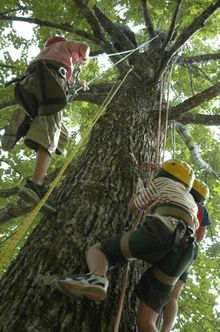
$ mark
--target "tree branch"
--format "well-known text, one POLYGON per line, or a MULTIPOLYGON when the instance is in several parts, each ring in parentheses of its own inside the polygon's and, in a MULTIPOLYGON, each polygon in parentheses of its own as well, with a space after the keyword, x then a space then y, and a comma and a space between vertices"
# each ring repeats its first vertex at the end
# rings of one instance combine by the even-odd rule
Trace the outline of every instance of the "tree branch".
MULTIPOLYGON (((135 47, 134 46, 133 44, 125 34, 118 29, 108 17, 104 15, 104 13, 96 6, 94 7, 95 13, 96 15, 99 20, 99 21, 107 33, 113 38, 114 38, 114 41, 120 45, 121 45, 124 50, 129 50, 135 47)), ((107 54, 110 53, 117 53, 116 49, 108 42, 106 41, 105 45, 103 47, 107 54)), ((120 63, 117 67, 122 75, 125 75, 128 69, 128 66, 124 63, 120 63)), ((118 62, 121 58, 121 56, 115 56, 110 59, 113 63, 114 63, 118 62)))
POLYGON ((8 240, 16 234, 16 232, 15 232, 10 235, 11 236, 6 237, 6 239, 1 242, 0 241, 0 246, 4 243, 8 241, 8 240))
POLYGON ((220 60, 220 53, 214 53, 212 54, 205 54, 192 57, 177 57, 175 63, 173 64, 178 65, 184 66, 185 64, 189 64, 202 63, 210 61, 220 60))
POLYGON ((181 117, 179 120, 183 125, 190 124, 202 125, 211 126, 219 126, 220 124, 220 115, 210 115, 200 114, 192 112, 190 112, 182 116, 181 117))
POLYGON ((0 64, 0 67, 5 68, 15 68, 15 66, 8 65, 4 65, 0 64))
POLYGON ((105 30, 111 37, 114 41, 122 46, 123 50, 129 50, 135 48, 134 44, 131 41, 121 30, 116 27, 114 23, 96 6, 94 6, 95 13, 101 24, 105 30))
POLYGON ((73 33, 86 39, 91 41, 96 44, 99 45, 96 38, 92 35, 87 33, 87 32, 81 30, 75 29, 70 25, 72 24, 64 23, 58 24, 46 21, 41 20, 36 18, 20 17, 15 16, 11 16, 0 14, 0 20, 9 21, 15 21, 26 22, 32 24, 36 24, 40 26, 50 27, 55 29, 65 31, 71 33, 73 33))
POLYGON ((18 7, 14 9, 12 9, 8 11, 3 12, 2 14, 9 14, 15 12, 22 11, 20 10, 27 11, 33 11, 33 10, 35 6, 26 6, 18 5, 18 7))
MULTIPOLYGON (((81 90, 75 97, 74 95, 73 101, 82 101, 94 103, 98 105, 101 105, 109 92, 114 84, 115 83, 101 83, 103 84, 98 84, 90 85, 89 87, 89 91, 85 92, 81 90)), ((0 110, 4 110, 12 106, 17 105, 16 99, 12 99, 8 101, 4 101, 4 102, 0 104, 0 110)))
POLYGON ((3 101, 0 105, 0 110, 4 110, 12 106, 17 105, 17 103, 15 99, 13 99, 15 98, 11 99, 8 101, 3 101))
POLYGON ((20 189, 19 187, 13 187, 15 188, 4 189, 0 190, 0 197, 4 198, 8 198, 17 194, 20 189))
POLYGON ((6 207, 0 208, 0 225, 2 225, 20 216, 22 216, 28 214, 32 211, 34 207, 33 206, 29 207, 26 204, 26 203, 21 200, 18 201, 18 202, 11 204, 4 206, 6 207))
POLYGON ((212 4, 206 9, 197 17, 194 20, 181 34, 178 39, 173 45, 170 49, 167 54, 168 58, 171 58, 186 42, 187 41, 199 30, 204 27, 205 23, 211 16, 220 6, 220 1, 218 0, 213 6, 212 4))
POLYGON ((73 101, 83 101, 93 103, 97 105, 101 105, 104 101, 112 87, 113 87, 114 83, 105 83, 101 84, 97 84, 91 85, 89 87, 89 91, 85 92, 83 92, 75 96, 74 95, 73 101))
MULTIPOLYGON (((84 16, 91 27, 95 36, 102 40, 106 41, 105 35, 105 31, 103 29, 94 13, 89 7, 85 1, 81 0, 73 0, 73 1, 80 10, 84 16)), ((101 44, 100 46, 102 46, 101 44)))
POLYGON ((4 158, 6 157, 2 157, 0 160, 0 161, 5 163, 9 166, 18 174, 19 174, 20 180, 21 182, 22 180, 22 176, 20 172, 13 166, 9 163, 11 162, 6 161, 8 160, 4 158))
POLYGON ((176 28, 176 24, 177 20, 181 5, 183 0, 176 0, 176 6, 175 10, 171 23, 169 31, 166 39, 163 46, 163 51, 169 43, 173 36, 174 30, 176 28))
POLYGON ((207 162, 203 160, 199 153, 199 150, 197 145, 193 140, 193 139, 186 126, 183 125, 179 123, 176 123, 176 129, 180 136, 183 140, 188 148, 191 154, 194 158, 199 166, 204 169, 204 170, 210 174, 214 175, 215 178, 219 179, 218 173, 215 171, 213 169, 207 162))
POLYGON ((151 18, 149 14, 149 12, 147 4, 147 0, 141 0, 141 4, 142 6, 144 19, 146 28, 148 29, 148 33, 150 38, 151 39, 156 36, 156 32, 155 32, 151 18))
POLYGON ((220 82, 218 82, 218 83, 209 88, 194 96, 177 105, 178 106, 171 107, 169 110, 169 120, 174 120, 198 106, 219 95, 220 93, 220 82))
POLYGON ((194 20, 191 25, 188 26, 180 35, 176 42, 170 47, 169 51, 165 51, 160 63, 160 65, 156 73, 155 74, 154 79, 156 82, 161 75, 161 74, 167 66, 167 65, 171 60, 172 58, 189 39, 198 31, 202 28, 204 27, 205 23, 210 17, 220 6, 220 0, 219 0, 213 5, 211 5, 206 9, 197 17, 194 20))

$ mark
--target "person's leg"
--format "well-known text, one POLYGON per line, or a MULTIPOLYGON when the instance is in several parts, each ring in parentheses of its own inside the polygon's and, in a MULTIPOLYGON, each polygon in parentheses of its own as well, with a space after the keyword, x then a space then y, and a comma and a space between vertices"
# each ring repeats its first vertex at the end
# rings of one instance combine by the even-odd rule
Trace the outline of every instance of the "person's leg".
MULTIPOLYGON (((55 115, 45 116, 37 116, 35 117, 27 134, 24 142, 27 147, 36 151, 37 152, 35 166, 32 176, 31 181, 27 179, 27 181, 23 188, 19 191, 18 195, 25 201, 35 205, 39 203, 45 195, 47 191, 43 185, 43 181, 50 165, 52 159, 53 153, 61 154, 64 148, 68 141, 68 134, 63 125, 62 124, 62 112, 55 115)), ((47 200, 43 207, 43 212, 51 211, 56 212, 55 208, 50 201, 47 200)))
POLYGON ((38 184, 42 184, 44 180, 46 174, 51 162, 52 158, 51 154, 49 153, 47 149, 40 145, 39 146, 37 150, 36 161, 34 170, 31 181, 38 184))
POLYGON ((138 332, 158 332, 158 330, 156 327, 156 321, 158 314, 158 313, 149 307, 145 302, 141 301, 138 309, 136 321, 138 329, 138 332))
POLYGON ((66 295, 71 296, 69 297, 75 296, 82 295, 86 296, 91 299, 97 301, 104 300, 107 294, 108 280, 105 275, 108 267, 108 262, 106 256, 102 253, 101 248, 101 242, 91 247, 88 252, 87 259, 88 264, 90 273, 84 274, 60 277, 56 283, 57 288, 66 295))
POLYGON ((97 243, 99 244, 96 244, 91 247, 90 248, 87 255, 87 262, 90 272, 94 272, 96 275, 101 276, 105 276, 108 268, 108 262, 107 258, 104 254, 101 249, 101 243, 97 243))
MULTIPOLYGON (((28 203, 34 204, 35 205, 39 203, 45 195, 47 190, 45 188, 43 184, 44 179, 47 171, 50 165, 52 158, 51 154, 49 153, 47 149, 40 145, 39 145, 37 149, 37 153, 34 171, 33 172, 31 180, 27 180, 24 186, 19 190, 18 194, 22 199, 28 203)), ((48 199, 44 204, 43 208, 45 212, 50 212, 48 211, 56 212, 56 210, 52 203, 48 199)))
POLYGON ((87 261, 90 272, 87 274, 76 275, 60 277, 56 282, 57 288, 65 294, 70 296, 75 295, 84 295, 94 300, 104 300, 107 294, 108 280, 106 277, 106 274, 109 264, 113 265, 126 263, 126 260, 122 254, 120 247, 120 240, 123 234, 119 234, 119 235, 105 239, 100 243, 93 245, 89 250, 87 256, 87 261))
POLYGON ((166 305, 163 310, 163 327, 161 332, 170 332, 172 327, 178 312, 178 300, 182 289, 184 285, 184 283, 182 280, 178 280, 176 283, 174 288, 172 292, 171 293, 169 302, 166 305))

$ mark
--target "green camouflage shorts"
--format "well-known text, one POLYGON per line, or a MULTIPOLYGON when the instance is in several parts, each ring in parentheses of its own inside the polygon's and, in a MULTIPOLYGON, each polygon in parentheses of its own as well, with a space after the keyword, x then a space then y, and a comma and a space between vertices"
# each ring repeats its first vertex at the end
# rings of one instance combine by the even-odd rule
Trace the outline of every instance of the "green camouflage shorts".
MULTIPOLYGON (((42 106, 42 90, 39 81, 38 73, 35 70, 33 73, 27 76, 22 87, 22 91, 24 94, 25 99, 32 112, 30 112, 33 118, 31 124, 24 141, 25 145, 36 151, 39 145, 41 145, 46 148, 51 155, 55 154, 61 154, 69 140, 68 132, 64 125, 62 120, 63 116, 63 112, 62 108, 66 105, 65 101, 63 103, 57 103, 55 104, 49 103, 42 106)), ((58 74, 57 69, 46 69, 46 75, 51 78, 51 81, 46 81, 50 87, 47 90, 47 94, 51 99, 53 92, 55 97, 58 96, 57 100, 63 100, 62 98, 65 97, 64 88, 66 83, 64 79, 58 74)))

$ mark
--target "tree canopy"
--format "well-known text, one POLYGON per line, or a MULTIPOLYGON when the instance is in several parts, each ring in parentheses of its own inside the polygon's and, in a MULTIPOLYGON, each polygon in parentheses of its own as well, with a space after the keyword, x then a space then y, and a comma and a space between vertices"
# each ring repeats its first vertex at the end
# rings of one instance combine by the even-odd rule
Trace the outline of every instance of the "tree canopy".
MULTIPOLYGON (((46 40, 53 35, 61 35, 68 38, 87 42, 91 48, 91 58, 87 66, 80 75, 83 80, 92 81, 89 92, 79 92, 68 105, 65 112, 65 122, 70 132, 70 140, 64 156, 55 157, 46 179, 47 185, 53 181, 68 155, 76 146, 79 139, 92 123, 94 115, 107 96, 112 86, 123 78, 132 64, 135 77, 144 90, 144 85, 157 87, 159 92, 162 85, 162 122, 167 110, 169 117, 166 150, 166 156, 174 156, 191 164, 197 176, 208 184, 211 194, 207 205, 212 221, 212 227, 207 230, 206 240, 200 245, 199 255, 192 268, 188 284, 181 294, 179 316, 173 331, 219 331, 220 302, 219 297, 219 239, 218 235, 220 183, 219 174, 220 169, 219 126, 220 122, 219 107, 220 84, 219 79, 220 41, 220 1, 164 0, 145 0, 115 1, 85 1, 81 0, 45 1, 17 1, 11 0, 0 4, 0 28, 1 32, 0 59, 0 135, 3 135, 3 130, 11 113, 18 107, 13 96, 13 85, 5 87, 6 82, 22 75, 28 63, 43 46, 46 40), (133 50, 134 45, 119 28, 119 24, 127 25, 134 33, 139 46, 148 41, 150 42, 134 54, 131 59, 123 61, 102 75, 106 68, 106 54, 118 53, 114 46, 114 41, 121 45, 123 50, 133 50), (25 30, 34 29, 29 38, 25 36, 25 30)), ((0 248, 2 252, 10 244, 14 234, 19 230, 25 218, 32 209, 17 198, 16 194, 26 179, 31 176, 35 154, 26 148, 21 140, 10 153, 0 151, 0 205, 0 248)), ((40 212, 14 251, 16 255, 42 217, 40 212)), ((159 106, 155 102, 155 109, 149 116, 157 123, 159 106)), ((77 151, 75 161, 87 147, 87 138, 77 151)), ((109 57, 112 65, 120 60, 123 54, 109 57)), ((1 266, 1 274, 7 268, 1 266)), ((126 84, 122 88, 126 94, 126 84)), ((9 256, 8 265, 12 262, 9 256)))

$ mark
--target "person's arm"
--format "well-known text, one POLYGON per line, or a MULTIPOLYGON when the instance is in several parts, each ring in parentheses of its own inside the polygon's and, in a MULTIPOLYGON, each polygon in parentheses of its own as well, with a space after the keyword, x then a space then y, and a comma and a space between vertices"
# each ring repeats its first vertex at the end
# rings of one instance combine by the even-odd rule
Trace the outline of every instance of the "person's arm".
POLYGON ((150 213, 149 206, 152 202, 151 198, 154 196, 157 191, 155 183, 152 180, 152 183, 147 187, 141 190, 140 191, 129 204, 128 207, 130 213, 134 213, 138 211, 139 210, 147 210, 147 213, 150 213))
POLYGON ((80 42, 72 40, 67 42, 68 44, 68 48, 72 58, 74 59, 73 63, 75 63, 75 62, 78 58, 81 64, 86 64, 88 61, 90 51, 90 47, 84 42, 80 42))
POLYGON ((80 63, 82 64, 86 64, 88 61, 90 51, 90 47, 85 43, 81 43, 79 47, 79 53, 80 57, 79 55, 80 63))
POLYGON ((134 201, 131 201, 128 206, 128 209, 131 214, 132 212, 132 214, 137 212, 138 210, 138 209, 134 203, 134 201))

